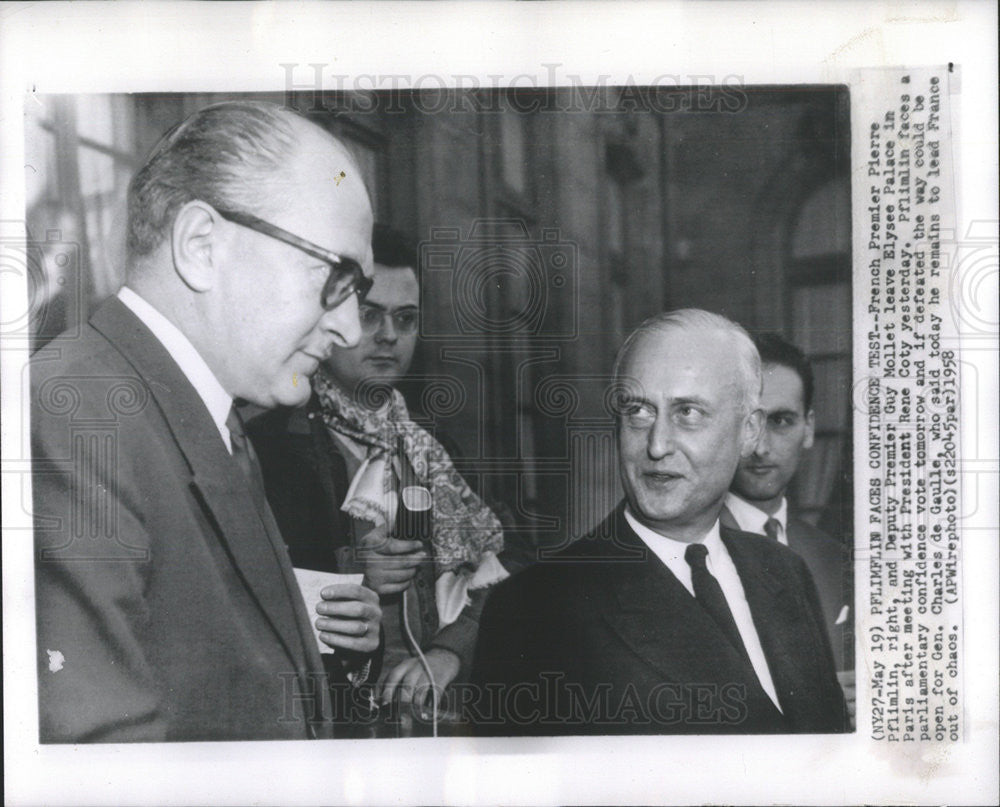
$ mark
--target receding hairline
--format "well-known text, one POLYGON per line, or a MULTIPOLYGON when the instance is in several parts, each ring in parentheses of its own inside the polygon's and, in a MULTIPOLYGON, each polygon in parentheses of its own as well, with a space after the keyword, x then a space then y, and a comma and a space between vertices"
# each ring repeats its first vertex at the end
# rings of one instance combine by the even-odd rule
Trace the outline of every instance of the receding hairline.
POLYGON ((342 140, 316 123, 295 112, 288 111, 292 127, 298 129, 295 133, 297 142, 295 146, 298 156, 305 157, 309 154, 308 141, 311 137, 318 144, 332 146, 337 157, 345 160, 346 165, 354 170, 357 177, 361 178, 360 167, 351 151, 342 140))
MULTIPOLYGON (((271 178, 272 189, 287 192, 294 197, 301 196, 301 181, 319 181, 336 182, 338 167, 344 174, 345 191, 357 182, 357 190, 371 200, 356 159, 347 146, 338 138, 318 125, 296 113, 289 112, 289 120, 292 126, 294 142, 288 155, 288 163, 275 172, 271 178), (328 177, 317 171, 317 165, 320 161, 331 170, 328 177)), ((262 209, 274 208, 273 200, 265 198, 259 203, 262 209)))
POLYGON ((613 365, 612 384, 618 387, 623 382, 624 374, 638 346, 655 335, 666 335, 675 332, 691 335, 704 334, 721 337, 728 336, 728 343, 733 346, 733 359, 737 370, 738 388, 740 392, 741 404, 748 412, 758 408, 762 388, 763 376, 759 354, 749 334, 737 323, 719 314, 699 309, 688 308, 661 313, 647 319, 629 334, 618 351, 613 365))
POLYGON ((645 347, 653 340, 667 338, 675 335, 693 338, 701 336, 716 340, 734 347, 739 343, 738 335, 731 330, 698 324, 665 323, 651 326, 642 330, 637 330, 627 345, 623 345, 623 349, 618 364, 620 375, 624 376, 623 370, 627 368, 640 348, 645 347))
POLYGON ((364 199, 370 209, 370 198, 358 165, 347 143, 294 109, 263 101, 242 100, 221 102, 198 109, 162 136, 129 183, 127 249, 129 267, 137 265, 167 240, 173 222, 182 206, 197 199, 219 208, 261 216, 269 220, 294 203, 301 204, 325 185, 341 187, 340 196, 354 204, 364 199))

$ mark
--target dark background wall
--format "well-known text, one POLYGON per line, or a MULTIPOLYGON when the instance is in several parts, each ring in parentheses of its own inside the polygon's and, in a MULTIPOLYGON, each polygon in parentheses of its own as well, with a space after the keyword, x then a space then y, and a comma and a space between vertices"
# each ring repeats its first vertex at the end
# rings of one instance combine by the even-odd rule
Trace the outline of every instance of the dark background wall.
MULTIPOLYGON (((807 350, 816 368, 818 440, 792 491, 793 503, 809 518, 840 534, 850 526, 850 225, 848 96, 842 86, 691 89, 651 94, 635 88, 577 88, 498 94, 259 94, 255 97, 291 104, 349 143, 364 173, 379 220, 404 232, 420 247, 423 263, 423 335, 407 396, 461 447, 460 467, 491 500, 505 503, 532 544, 557 543, 597 522, 620 496, 605 388, 613 356, 625 334, 647 316, 668 308, 696 306, 723 313, 753 331, 778 330, 807 350)), ((161 134, 193 109, 235 96, 214 94, 42 97, 28 120, 29 229, 35 239, 78 244, 64 267, 63 287, 74 288, 68 305, 50 308, 42 332, 73 324, 123 282, 124 193, 129 177, 161 134)))

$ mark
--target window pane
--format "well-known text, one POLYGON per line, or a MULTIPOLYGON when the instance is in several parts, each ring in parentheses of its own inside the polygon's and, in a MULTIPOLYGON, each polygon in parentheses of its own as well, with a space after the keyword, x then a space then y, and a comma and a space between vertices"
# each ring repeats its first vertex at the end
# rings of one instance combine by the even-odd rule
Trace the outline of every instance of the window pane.
POLYGON ((526 169, 526 150, 525 145, 524 116, 517 112, 508 112, 500 115, 501 139, 501 165, 503 178, 507 185, 519 193, 525 193, 527 188, 526 169))
MULTIPOLYGON (((55 199, 60 195, 57 183, 55 137, 53 133, 43 128, 37 118, 29 115, 25 122, 25 176, 27 205, 29 209, 40 201, 55 199)), ((45 238, 43 233, 40 237, 45 238)))
POLYGON ((94 301, 98 301, 115 292, 124 280, 124 249, 125 215, 127 185, 132 173, 131 168, 109 156, 82 146, 78 151, 81 193, 85 211, 94 301))
POLYGON ((837 353, 850 353, 851 347, 850 327, 852 320, 850 288, 849 283, 834 284, 794 288, 792 299, 793 340, 807 355, 837 353))
POLYGON ((76 126, 78 135, 106 146, 131 154, 134 134, 133 109, 130 97, 126 96, 91 95, 80 95, 75 97, 76 107, 76 126))
POLYGON ((830 430, 845 431, 849 429, 851 369, 849 357, 829 360, 817 361, 812 362, 814 378, 814 400, 813 404, 816 418, 816 428, 823 431, 830 430))
POLYGON ((608 250, 613 253, 620 254, 624 252, 625 243, 623 217, 624 213, 622 187, 612 178, 608 177, 603 187, 606 192, 606 210, 605 237, 608 250))
POLYGON ((840 471, 842 440, 836 436, 817 438, 811 450, 805 455, 791 484, 791 497, 800 509, 816 511, 822 510, 829 501, 840 471))

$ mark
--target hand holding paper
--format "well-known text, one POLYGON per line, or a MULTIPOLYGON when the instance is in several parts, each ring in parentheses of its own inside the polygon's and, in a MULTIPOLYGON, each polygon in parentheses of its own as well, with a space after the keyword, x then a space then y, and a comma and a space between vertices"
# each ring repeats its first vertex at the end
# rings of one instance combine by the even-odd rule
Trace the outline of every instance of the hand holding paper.
POLYGON ((301 569, 294 570, 308 612, 313 619, 313 626, 319 648, 321 653, 332 653, 337 648, 364 653, 371 653, 378 648, 381 611, 377 594, 361 584, 364 575, 358 574, 345 575, 301 569))

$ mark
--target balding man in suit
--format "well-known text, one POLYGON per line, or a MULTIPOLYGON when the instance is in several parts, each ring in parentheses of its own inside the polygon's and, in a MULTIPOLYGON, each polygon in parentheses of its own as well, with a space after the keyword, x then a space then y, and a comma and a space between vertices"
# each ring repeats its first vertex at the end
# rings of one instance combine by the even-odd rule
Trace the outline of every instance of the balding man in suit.
POLYGON ((817 593, 802 559, 770 539, 719 527, 719 514, 738 461, 752 452, 760 433, 760 360, 744 329, 720 316, 688 308, 655 317, 629 335, 615 363, 619 464, 626 498, 596 531, 498 586, 486 603, 477 650, 474 679, 481 695, 468 712, 483 734, 618 734, 837 732, 846 730, 846 707, 837 679, 817 593))
POLYGON ((304 403, 310 393, 308 379, 331 347, 355 345, 360 335, 358 304, 370 285, 372 212, 361 177, 344 146, 318 127, 288 110, 262 103, 233 102, 202 109, 163 137, 129 186, 127 283, 97 310, 80 336, 62 335, 32 358, 32 398, 40 735, 42 742, 289 739, 332 736, 334 711, 312 621, 339 660, 343 687, 354 685, 379 642, 380 611, 375 593, 358 585, 329 585, 318 604, 305 603, 263 491, 257 460, 245 436, 236 403, 243 400, 263 407, 304 403))

